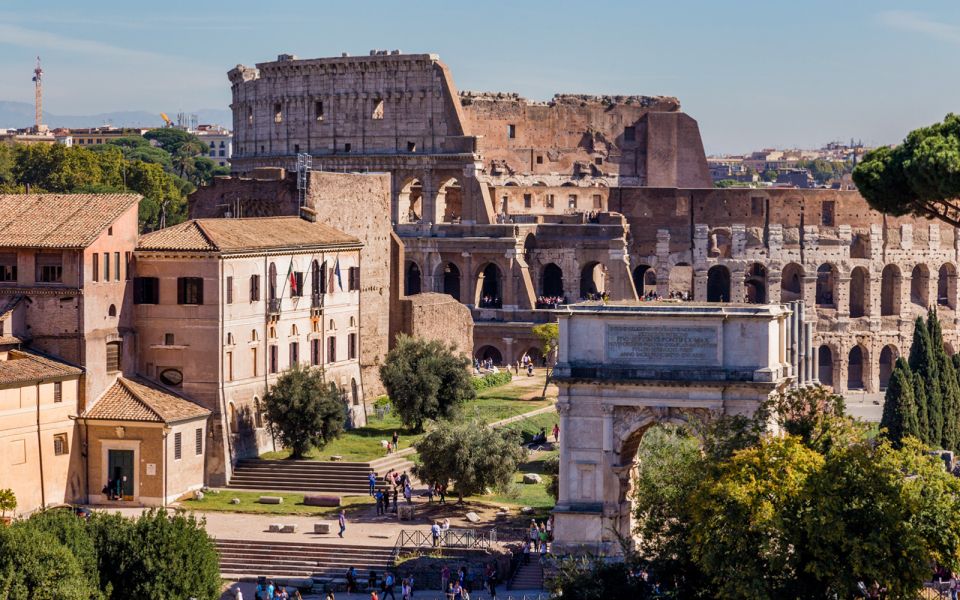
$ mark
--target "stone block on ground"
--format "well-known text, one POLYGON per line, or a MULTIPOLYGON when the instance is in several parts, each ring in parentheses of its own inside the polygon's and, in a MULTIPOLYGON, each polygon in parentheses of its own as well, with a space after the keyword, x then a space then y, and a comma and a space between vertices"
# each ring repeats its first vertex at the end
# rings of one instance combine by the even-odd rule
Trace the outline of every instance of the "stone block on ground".
POLYGON ((296 531, 296 525, 294 524, 285 524, 281 526, 280 533, 295 533, 296 531))
POLYGON ((413 520, 415 517, 415 505, 400 505, 398 508, 398 520, 413 520))
POLYGON ((330 534, 330 523, 314 523, 314 534, 330 534))
POLYGON ((258 502, 262 504, 283 504, 283 498, 278 496, 259 496, 258 502))
POLYGON ((320 495, 314 494, 312 495, 305 495, 303 504, 308 506, 329 507, 336 507, 340 506, 341 500, 339 496, 331 495, 320 495))
POLYGON ((521 514, 532 514, 534 511, 533 507, 525 506, 520 509, 521 514))
POLYGON ((466 513, 465 518, 472 523, 479 523, 481 519, 477 513, 471 511, 471 512, 466 513))
POLYGON ((341 455, 331 455, 330 460, 334 462, 338 462, 343 461, 343 456, 341 455))
POLYGON ((535 473, 527 473, 523 475, 523 484, 537 484, 542 483, 542 479, 540 475, 535 473))
POLYGON ((241 501, 240 500, 240 499, 235 497, 231 499, 230 503, 234 505, 239 505, 241 501))
POLYGON ((282 527, 282 525, 281 524, 273 523, 274 524, 269 524, 268 529, 269 532, 274 533, 279 533, 282 527))

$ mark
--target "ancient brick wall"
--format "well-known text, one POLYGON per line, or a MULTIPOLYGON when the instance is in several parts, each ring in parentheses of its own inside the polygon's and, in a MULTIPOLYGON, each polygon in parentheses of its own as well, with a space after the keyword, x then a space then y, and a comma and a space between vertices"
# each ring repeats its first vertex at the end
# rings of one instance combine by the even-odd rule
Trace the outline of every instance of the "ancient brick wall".
POLYGON ((465 306, 448 295, 437 293, 422 293, 401 298, 403 333, 412 336, 441 342, 447 345, 455 345, 458 351, 471 357, 474 346, 473 341, 474 324, 470 310, 465 306))

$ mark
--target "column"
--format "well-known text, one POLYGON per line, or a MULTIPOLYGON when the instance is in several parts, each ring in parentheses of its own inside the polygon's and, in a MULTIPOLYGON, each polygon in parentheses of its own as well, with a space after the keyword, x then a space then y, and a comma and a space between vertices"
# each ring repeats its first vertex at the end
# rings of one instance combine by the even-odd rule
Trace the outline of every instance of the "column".
POLYGON ((571 478, 571 468, 568 447, 566 441, 566 437, 569 433, 569 415, 571 406, 569 400, 562 397, 563 393, 561 392, 562 399, 556 404, 556 409, 559 416, 560 440, 560 466, 559 471, 560 477, 558 499, 557 505, 569 506, 570 501, 569 487, 571 478))
POLYGON ((811 383, 814 378, 813 371, 814 358, 812 349, 813 339, 813 323, 807 321, 804 328, 805 352, 805 362, 804 383, 811 383))
POLYGON ((603 414, 603 431, 602 448, 605 455, 610 456, 614 450, 614 444, 613 427, 615 406, 605 404, 600 406, 603 414))
POLYGON ((800 382, 799 361, 799 318, 800 302, 791 302, 790 306, 793 312, 790 317, 790 355, 789 359, 792 367, 792 374, 796 380, 798 386, 800 382))

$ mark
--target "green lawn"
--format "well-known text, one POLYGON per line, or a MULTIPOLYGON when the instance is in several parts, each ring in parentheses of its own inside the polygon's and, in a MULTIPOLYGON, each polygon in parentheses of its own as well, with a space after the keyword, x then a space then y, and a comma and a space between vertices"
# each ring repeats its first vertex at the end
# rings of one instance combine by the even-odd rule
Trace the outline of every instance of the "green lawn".
POLYGON ((541 452, 532 460, 522 464, 514 477, 514 486, 504 494, 499 493, 470 497, 470 500, 499 505, 522 506, 527 506, 537 509, 552 509, 555 504, 553 497, 547 491, 547 486, 552 479, 552 476, 544 474, 543 463, 548 457, 557 455, 557 451, 541 452), (543 480, 541 484, 522 484, 523 473, 535 473, 540 474, 543 480))
POLYGON ((349 514, 372 506, 372 499, 366 496, 341 496, 341 507, 332 508, 308 506, 303 504, 304 494, 273 492, 268 493, 231 490, 220 490, 206 494, 202 500, 189 499, 180 502, 184 509, 200 512, 209 511, 263 514, 309 515, 333 518, 342 507, 349 514), (277 505, 257 503, 258 498, 263 495, 279 496, 283 498, 283 503, 277 505), (241 504, 230 504, 233 498, 239 499, 241 504))
MULTIPOLYGON (((400 449, 406 448, 418 441, 423 434, 412 434, 404 428, 397 417, 392 414, 377 420, 372 411, 368 413, 368 426, 349 431, 320 450, 311 450, 306 457, 311 459, 328 460, 331 455, 341 455, 344 461, 365 462, 386 456, 380 441, 390 439, 395 430, 400 434, 400 449)), ((478 417, 488 423, 518 415, 549 405, 553 401, 548 399, 520 400, 524 396, 542 389, 542 378, 517 378, 512 383, 480 392, 475 400, 468 403, 463 407, 462 418, 478 417)), ((262 459, 283 459, 289 457, 289 450, 263 453, 262 459)))

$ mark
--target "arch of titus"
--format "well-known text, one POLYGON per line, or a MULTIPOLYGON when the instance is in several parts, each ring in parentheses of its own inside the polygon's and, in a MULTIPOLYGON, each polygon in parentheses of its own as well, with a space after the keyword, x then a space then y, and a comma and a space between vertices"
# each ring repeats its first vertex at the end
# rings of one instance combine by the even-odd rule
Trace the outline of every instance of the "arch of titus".
POLYGON ((555 513, 555 542, 559 551, 619 552, 617 534, 631 538, 630 482, 640 439, 652 425, 708 419, 719 414, 752 414, 767 397, 812 373, 809 366, 814 361, 808 328, 803 327, 795 305, 704 304, 593 305, 581 304, 559 311, 560 345, 558 363, 554 371, 559 390, 558 411, 560 415, 560 490, 555 513))

